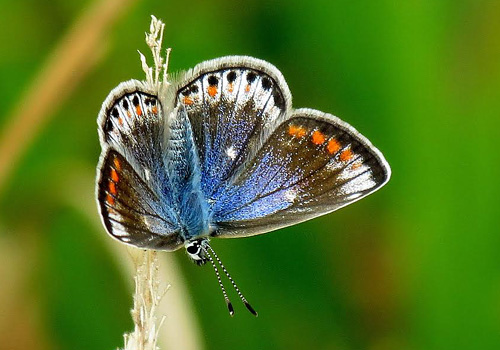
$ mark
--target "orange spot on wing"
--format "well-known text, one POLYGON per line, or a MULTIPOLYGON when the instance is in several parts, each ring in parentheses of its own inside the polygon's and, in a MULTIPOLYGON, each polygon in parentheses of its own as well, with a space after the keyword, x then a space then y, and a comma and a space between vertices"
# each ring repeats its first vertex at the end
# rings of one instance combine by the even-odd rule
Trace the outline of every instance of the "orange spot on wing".
POLYGON ((113 196, 111 194, 107 194, 106 199, 107 203, 111 205, 114 205, 115 204, 115 200, 113 196))
POLYGON ((186 105, 191 105, 195 102, 194 101, 191 97, 187 96, 186 95, 183 99, 183 103, 186 105))
POLYGON ((327 145, 327 149, 330 154, 334 154, 334 153, 338 152, 341 147, 339 143, 336 139, 335 140, 334 138, 330 140, 327 145))
POLYGON ((131 117, 132 116, 130 111, 128 109, 127 111, 127 115, 130 119, 131 117))
POLYGON ((153 106, 151 110, 153 114, 157 115, 156 114, 158 113, 158 109, 157 106, 153 106))
POLYGON ((232 83, 231 82, 228 86, 228 90, 231 94, 232 93, 234 88, 234 84, 232 83))
POLYGON ((361 167, 362 163, 358 162, 357 162, 353 164, 351 168, 353 170, 355 170, 361 167))
POLYGON ((123 125, 123 120, 120 116, 120 118, 118 118, 119 125, 123 125))
POLYGON ((118 158, 114 158, 113 162, 116 169, 119 171, 121 170, 121 164, 118 158))
POLYGON ((319 145, 323 144, 325 141, 325 135, 319 131, 317 130, 313 132, 312 137, 311 139, 314 144, 319 145))
POLYGON ((141 116, 142 114, 142 110, 140 106, 138 104, 136 107, 136 112, 138 116, 141 116))
POLYGON ((115 183, 119 181, 119 177, 117 171, 115 169, 111 169, 111 178, 115 183))
POLYGON ((306 131, 303 127, 299 126, 291 125, 289 127, 288 133, 292 136, 300 138, 304 137, 306 135, 306 131))
POLYGON ((346 161, 350 160, 353 156, 352 151, 348 149, 345 149, 340 155, 341 162, 342 161, 346 161))
POLYGON ((217 86, 213 85, 212 85, 210 86, 209 86, 207 90, 209 95, 212 97, 214 97, 217 93, 217 86))
POLYGON ((247 84, 245 88, 245 92, 249 92, 250 90, 250 86, 251 88, 250 84, 247 84))
POLYGON ((110 181, 108 185, 109 187, 109 191, 111 194, 116 195, 117 192, 115 183, 112 181, 110 181))

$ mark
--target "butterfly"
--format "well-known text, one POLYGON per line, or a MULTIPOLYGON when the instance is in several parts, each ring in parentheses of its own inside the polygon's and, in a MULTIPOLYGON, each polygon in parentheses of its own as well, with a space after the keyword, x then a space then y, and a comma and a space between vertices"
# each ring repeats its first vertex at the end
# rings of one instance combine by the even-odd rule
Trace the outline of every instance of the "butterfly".
POLYGON ((222 282, 218 266, 222 269, 250 312, 257 315, 209 244, 210 238, 235 238, 253 236, 295 224, 337 210, 362 198, 382 187, 390 178, 390 167, 380 151, 350 125, 330 114, 307 108, 293 109, 290 91, 280 71, 268 62, 247 56, 228 56, 204 62, 177 76, 166 90, 161 90, 146 82, 132 80, 119 84, 105 100, 98 118, 98 131, 102 150, 97 170, 96 194, 100 215, 107 232, 117 240, 141 248, 170 251, 185 248, 188 256, 199 266, 210 262, 214 269, 230 314, 235 314, 222 282))

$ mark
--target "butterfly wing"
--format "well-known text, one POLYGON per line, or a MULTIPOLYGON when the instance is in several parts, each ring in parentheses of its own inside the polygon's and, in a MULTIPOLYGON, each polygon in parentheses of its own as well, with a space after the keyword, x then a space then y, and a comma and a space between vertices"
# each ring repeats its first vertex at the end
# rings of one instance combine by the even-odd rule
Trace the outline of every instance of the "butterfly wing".
POLYGON ((213 216, 217 229, 214 235, 220 237, 237 237, 254 235, 294 224, 331 212, 356 201, 373 192, 385 184, 390 176, 390 168, 381 153, 364 137, 348 124, 329 114, 309 109, 301 109, 294 112, 276 128, 263 145, 247 163, 230 181, 230 185, 216 201, 213 216))
POLYGON ((140 177, 127 160, 117 151, 110 149, 105 155, 101 164, 97 187, 97 198, 102 221, 109 234, 120 241, 140 247, 164 250, 174 250, 180 247, 183 242, 179 234, 178 224, 174 212, 165 205, 161 197, 151 189, 149 185, 140 177))
POLYGON ((111 92, 103 104, 98 120, 100 141, 103 151, 109 148, 114 149, 123 155, 131 164, 142 178, 146 178, 150 185, 162 187, 165 183, 165 173, 163 150, 165 146, 165 129, 166 117, 162 106, 155 92, 142 82, 133 80, 122 83, 111 92))
POLYGON ((176 92, 174 104, 178 107, 183 105, 186 109, 193 133, 201 168, 201 186, 207 201, 212 202, 223 192, 228 180, 237 170, 254 150, 259 147, 265 127, 282 117, 291 106, 291 97, 287 86, 280 72, 267 62, 248 57, 229 56, 202 63, 180 77, 174 89, 176 92))
POLYGON ((98 119, 99 133, 102 151, 98 169, 96 190, 98 205, 103 223, 110 235, 126 243, 141 247, 168 250, 175 250, 181 246, 182 240, 179 234, 180 229, 178 218, 173 208, 172 187, 168 178, 165 163, 165 115, 161 104, 155 92, 143 83, 136 81, 130 81, 121 84, 112 91, 104 103, 98 119))

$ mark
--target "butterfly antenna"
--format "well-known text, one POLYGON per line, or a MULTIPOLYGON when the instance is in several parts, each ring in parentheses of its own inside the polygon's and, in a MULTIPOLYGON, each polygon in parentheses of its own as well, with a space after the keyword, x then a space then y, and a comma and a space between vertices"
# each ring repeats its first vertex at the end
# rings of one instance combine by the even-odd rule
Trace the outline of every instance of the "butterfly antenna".
POLYGON ((228 272, 215 252, 209 244, 206 244, 207 247, 213 255, 222 269, 223 271, 230 281, 232 285, 238 294, 239 297, 244 304, 247 308, 253 315, 257 317, 259 315, 258 314, 253 308, 244 296, 228 272))
POLYGON ((217 279, 223 294, 229 313, 231 317, 234 315, 234 309, 228 297, 225 289, 221 279, 219 271, 214 261, 209 252, 205 249, 204 250, 214 269, 217 279))

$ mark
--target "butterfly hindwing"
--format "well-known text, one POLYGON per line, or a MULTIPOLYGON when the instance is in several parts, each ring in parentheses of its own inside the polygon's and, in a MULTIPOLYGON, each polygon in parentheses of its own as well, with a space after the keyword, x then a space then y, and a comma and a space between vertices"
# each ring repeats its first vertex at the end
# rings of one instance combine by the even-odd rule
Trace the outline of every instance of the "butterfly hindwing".
POLYGON ((288 88, 280 72, 268 63, 253 58, 232 56, 218 59, 202 63, 186 74, 178 85, 175 102, 176 106, 184 105, 191 124, 201 166, 201 185, 207 199, 212 200, 216 198, 234 172, 241 166, 248 156, 259 144, 266 129, 265 127, 282 116, 290 108, 291 98, 288 88))
POLYGON ((274 131, 252 159, 247 162, 246 168, 231 180, 231 184, 217 201, 214 210, 214 217, 218 230, 214 235, 224 237, 237 237, 258 234, 297 223, 333 211, 360 199, 379 188, 388 180, 390 173, 389 167, 380 152, 374 148, 368 140, 346 123, 331 115, 310 109, 301 109, 296 111, 274 131))
POLYGON ((98 174, 97 191, 98 204, 103 222, 109 234, 119 240, 139 247, 166 250, 175 250, 183 243, 179 235, 179 225, 175 212, 169 207, 168 203, 162 195, 151 188, 137 173, 126 159, 117 151, 110 149, 101 160, 100 173, 98 174))

